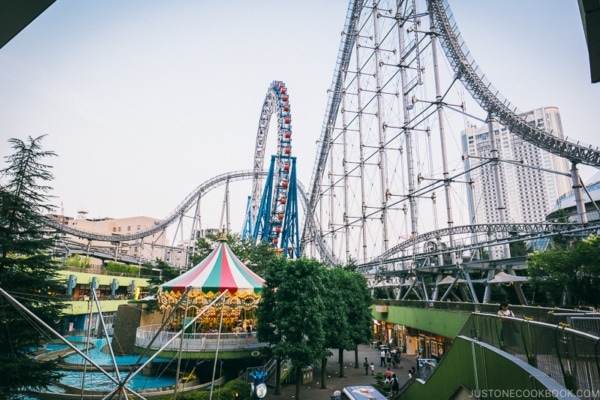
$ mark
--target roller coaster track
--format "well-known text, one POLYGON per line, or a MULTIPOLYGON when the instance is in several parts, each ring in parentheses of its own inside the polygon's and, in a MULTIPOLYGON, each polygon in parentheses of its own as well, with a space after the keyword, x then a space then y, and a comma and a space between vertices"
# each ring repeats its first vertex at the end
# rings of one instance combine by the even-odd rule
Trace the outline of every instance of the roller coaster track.
POLYGON ((441 40, 441 44, 457 78, 461 80, 474 99, 484 110, 497 117, 499 121, 524 140, 542 149, 576 163, 600 167, 600 150, 558 138, 530 124, 520 116, 518 110, 506 100, 502 100, 499 92, 490 83, 486 81, 485 76, 471 57, 466 45, 461 36, 446 0, 429 0, 430 8, 434 18, 436 33, 441 40))
MULTIPOLYGON (((487 234, 495 238, 495 233, 518 233, 518 240, 524 240, 528 237, 545 237, 563 234, 572 234, 584 232, 592 232, 600 230, 600 221, 593 221, 587 224, 573 223, 523 223, 501 224, 477 224, 445 228, 421 234, 400 243, 373 260, 370 264, 384 262, 396 254, 408 249, 412 248, 418 244, 441 238, 455 235, 476 234, 487 234)), ((509 236, 504 239, 510 240, 509 236)), ((493 240, 497 244, 498 240, 493 240)))
MULTIPOLYGON (((471 56, 455 22, 447 0, 429 0, 429 11, 433 16, 435 33, 441 40, 442 46, 456 78, 460 80, 474 99, 487 113, 492 115, 519 137, 537 147, 575 163, 600 167, 600 151, 589 146, 561 139, 527 122, 518 110, 496 90, 486 78, 471 56)), ((319 200, 319 188, 324 172, 331 143, 332 134, 335 126, 343 94, 344 82, 344 72, 348 69, 356 39, 356 31, 365 1, 356 0, 349 3, 342 39, 338 53, 338 57, 330 92, 309 189, 309 195, 306 222, 302 236, 302 242, 313 240, 319 236, 318 225, 314 221, 313 213, 319 200)), ((451 233, 461 233, 483 229, 497 229, 506 232, 522 229, 526 232, 537 229, 551 235, 556 229, 578 229, 573 226, 559 227, 555 224, 508 224, 503 226, 496 225, 456 227, 438 231, 434 231, 403 242, 377 257, 378 261, 384 260, 401 251, 411 247, 420 241, 425 241, 439 236, 447 231, 451 233)))
MULTIPOLYGON (((216 188, 228 182, 261 178, 266 177, 267 171, 254 171, 235 171, 222 174, 214 177, 203 183, 187 196, 181 204, 170 214, 157 225, 149 229, 130 235, 121 235, 117 237, 106 235, 101 235, 75 229, 50 218, 45 218, 45 224, 61 232, 81 238, 91 240, 112 242, 117 241, 128 241, 140 239, 154 234, 161 231, 174 222, 181 216, 185 214, 196 202, 198 198, 216 188)), ((315 242, 320 254, 328 265, 334 265, 338 262, 332 255, 332 253, 320 236, 316 235, 315 242)), ((302 184, 298 181, 300 201, 305 211, 307 207, 307 199, 305 190, 302 184)), ((314 221, 308 221, 306 222, 310 229, 314 229, 314 221)), ((102 253, 108 258, 113 257, 112 253, 104 251, 102 253)), ((100 250, 93 250, 99 253, 100 250)))
MULTIPOLYGON (((529 124, 511 104, 489 83, 472 58, 461 36, 446 0, 429 0, 429 7, 433 16, 436 34, 441 40, 442 46, 457 78, 463 83, 473 98, 484 110, 493 115, 513 132, 524 140, 540 148, 576 163, 600 167, 600 150, 560 139, 529 124)), ((302 243, 310 239, 315 245, 319 254, 328 265, 336 265, 338 261, 321 237, 318 225, 314 219, 314 210, 318 201, 319 189, 331 144, 331 136, 334 129, 343 94, 343 76, 348 67, 356 40, 356 29, 363 6, 363 1, 351 0, 349 4, 337 61, 314 165, 309 190, 300 190, 300 199, 305 211, 305 220, 302 233, 302 243)), ((85 239, 103 241, 129 241, 143 238, 163 230, 190 209, 197 199, 205 193, 227 182, 249 179, 265 178, 266 174, 255 165, 255 171, 240 171, 221 174, 201 184, 169 215, 152 228, 129 235, 113 236, 96 234, 75 229, 48 218, 45 224, 62 232, 85 239)), ((581 229, 575 225, 567 224, 500 224, 496 225, 475 225, 447 228, 426 233, 401 243, 377 257, 374 261, 381 262, 418 243, 452 234, 485 232, 489 231, 508 232, 537 232, 550 235, 558 230, 566 232, 581 229)), ((586 225, 583 229, 587 229, 592 225, 586 225)))
POLYGON ((343 94, 343 72, 347 69, 350 62, 352 50, 356 40, 356 25, 362 9, 363 2, 359 0, 350 0, 343 32, 343 37, 339 51, 337 64, 335 70, 330 94, 326 108, 326 113, 322 128, 317 154, 313 168, 308 201, 306 209, 306 222, 313 222, 312 226, 307 223, 304 226, 301 238, 302 248, 307 248, 304 244, 308 239, 308 236, 313 239, 319 236, 319 232, 315 231, 314 218, 314 210, 318 200, 319 190, 319 184, 323 175, 327 160, 331 136, 334 129, 343 94), (312 228, 312 231, 306 230, 312 228))
POLYGON ((163 230, 184 214, 194 205, 198 198, 212 190, 228 182, 233 182, 242 180, 253 179, 257 176, 265 178, 267 172, 261 171, 235 171, 226 173, 216 176, 201 184, 183 200, 175 210, 156 225, 151 228, 128 235, 120 235, 117 237, 109 235, 100 235, 75 229, 50 218, 46 218, 45 224, 61 232, 85 239, 92 240, 112 242, 117 241, 127 241, 140 239, 154 234, 163 230))

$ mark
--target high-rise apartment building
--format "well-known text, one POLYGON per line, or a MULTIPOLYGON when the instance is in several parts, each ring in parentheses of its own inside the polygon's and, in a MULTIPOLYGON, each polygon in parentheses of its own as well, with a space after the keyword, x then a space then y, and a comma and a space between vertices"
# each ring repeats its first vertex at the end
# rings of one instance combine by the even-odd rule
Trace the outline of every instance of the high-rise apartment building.
MULTIPOLYGON (((472 170, 470 174, 473 184, 470 202, 472 223, 480 224, 493 223, 500 223, 499 201, 496 188, 499 187, 504 213, 504 223, 522 222, 529 223, 544 221, 546 217, 554 207, 558 198, 571 190, 568 161, 547 152, 513 134, 505 127, 495 122, 493 124, 495 144, 499 159, 499 185, 495 180, 494 163, 490 163, 491 151, 490 133, 487 123, 482 126, 470 125, 462 134, 463 152, 468 155, 467 163, 472 170)), ((531 124, 557 137, 564 138, 558 107, 545 107, 521 114, 531 124)))

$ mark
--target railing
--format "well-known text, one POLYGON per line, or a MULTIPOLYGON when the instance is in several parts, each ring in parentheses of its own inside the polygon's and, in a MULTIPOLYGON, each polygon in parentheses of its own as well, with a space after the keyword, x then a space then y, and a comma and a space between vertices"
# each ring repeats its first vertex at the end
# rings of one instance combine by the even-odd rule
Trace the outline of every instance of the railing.
MULTIPOLYGON (((574 393, 600 393, 600 360, 599 356, 600 344, 600 337, 571 329, 565 324, 552 325, 518 318, 502 317, 491 314, 481 314, 473 313, 461 331, 461 335, 473 338, 486 343, 511 354, 533 366, 545 373, 574 393)), ((594 398, 583 395, 581 398, 594 398)))
MULTIPOLYGON (((267 345, 258 341, 254 333, 184 333, 183 338, 183 345, 177 338, 162 350, 172 351, 195 352, 213 352, 218 348, 219 350, 240 351, 247 350, 245 351, 259 350, 267 345)), ((179 333, 178 332, 160 331, 154 342, 150 345, 151 341, 160 329, 161 325, 150 325, 142 327, 136 329, 136 336, 135 345, 142 348, 148 348, 152 350, 157 350, 161 348, 175 336, 179 333)))
MULTIPOLYGON (((484 314, 497 314, 500 304, 486 303, 457 302, 445 301, 396 300, 376 300, 376 304, 399 307, 424 308, 449 311, 449 312, 466 313, 478 312, 484 314)), ((539 307, 512 305, 510 307, 516 317, 530 319, 539 322, 544 322, 553 325, 557 325, 561 323, 569 323, 569 318, 576 317, 585 317, 598 316, 598 313, 591 310, 585 310, 581 309, 577 310, 562 308, 539 307)))

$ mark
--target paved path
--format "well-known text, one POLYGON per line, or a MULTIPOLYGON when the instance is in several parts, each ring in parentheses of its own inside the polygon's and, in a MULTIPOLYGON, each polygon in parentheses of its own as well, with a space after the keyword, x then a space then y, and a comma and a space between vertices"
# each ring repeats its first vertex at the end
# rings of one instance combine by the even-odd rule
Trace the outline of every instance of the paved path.
MULTIPOLYGON (((374 385, 376 381, 374 376, 366 375, 362 363, 366 356, 369 362, 375 363, 375 374, 386 371, 386 367, 379 367, 380 363, 379 351, 362 344, 359 348, 359 368, 355 368, 354 361, 354 351, 346 351, 344 354, 344 377, 339 379, 338 375, 339 369, 337 349, 333 351, 334 355, 329 358, 327 365, 327 379, 326 383, 327 389, 321 389, 321 370, 320 366, 313 369, 313 382, 308 384, 302 385, 300 391, 300 400, 330 400, 335 390, 342 390, 345 386, 364 385, 374 385)), ((408 374, 408 370, 416 365, 414 356, 407 356, 403 355, 401 362, 402 369, 398 369, 394 370, 399 380, 400 387, 409 380, 408 374)), ((267 395, 264 399, 279 400, 295 399, 295 384, 283 384, 280 396, 274 393, 275 389, 270 387, 267 395)))

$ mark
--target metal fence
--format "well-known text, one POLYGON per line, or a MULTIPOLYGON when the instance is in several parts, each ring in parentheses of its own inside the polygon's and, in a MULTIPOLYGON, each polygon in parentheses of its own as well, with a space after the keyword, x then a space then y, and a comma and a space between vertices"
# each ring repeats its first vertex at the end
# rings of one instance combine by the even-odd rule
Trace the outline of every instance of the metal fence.
POLYGON ((464 326, 460 334, 489 344, 497 348, 507 352, 537 368, 564 386, 582 399, 595 398, 600 391, 600 337, 572 329, 565 323, 560 323, 555 325, 526 319, 503 317, 493 314, 473 313, 464 326))
POLYGON ((191 352, 206 352, 215 351, 217 348, 221 350, 261 350, 266 344, 258 341, 255 334, 239 333, 185 333, 183 336, 183 344, 181 344, 179 339, 172 339, 180 333, 178 332, 160 331, 160 325, 150 325, 138 328, 137 327, 135 345, 141 347, 156 350, 166 345, 165 350, 191 352), (153 338, 155 340, 150 347, 150 344, 153 338), (156 338, 153 337, 158 334, 156 338))

